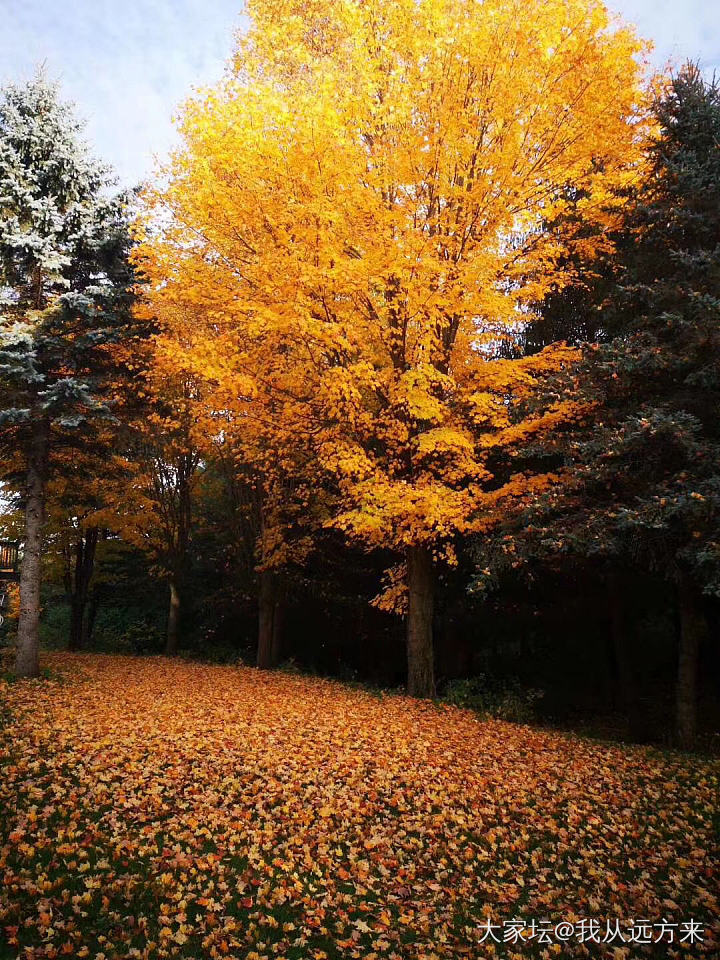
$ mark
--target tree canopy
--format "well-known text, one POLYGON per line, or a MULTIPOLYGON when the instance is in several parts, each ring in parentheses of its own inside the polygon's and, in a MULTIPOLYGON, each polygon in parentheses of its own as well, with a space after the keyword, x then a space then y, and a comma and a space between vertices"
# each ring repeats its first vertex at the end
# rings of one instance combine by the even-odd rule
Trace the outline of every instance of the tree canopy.
POLYGON ((523 403, 537 378, 571 359, 561 346, 514 363, 497 357, 497 345, 520 327, 525 311, 551 287, 568 281, 558 264, 569 246, 604 247, 618 205, 610 202, 640 171, 644 109, 638 41, 629 29, 612 25, 603 5, 591 2, 475 4, 451 0, 376 2, 257 2, 250 5, 251 27, 239 45, 228 80, 186 106, 181 127, 185 143, 171 167, 169 186, 154 198, 168 218, 140 250, 151 301, 166 329, 166 356, 206 380, 206 402, 241 422, 243 436, 257 436, 262 457, 297 471, 307 500, 320 479, 334 494, 325 521, 371 548, 391 547, 406 566, 410 689, 423 695, 433 691, 431 635, 433 562, 453 558, 454 536, 488 524, 500 505, 552 480, 493 466, 499 449, 510 462, 517 445, 575 414, 573 403, 561 402, 531 416, 523 403), (583 234, 566 218, 568 182, 582 193, 583 234))
POLYGON ((107 414, 114 366, 107 347, 126 334, 133 321, 131 313, 133 272, 127 256, 130 244, 126 198, 111 195, 112 180, 106 167, 92 158, 81 138, 81 126, 59 97, 57 89, 40 75, 24 86, 8 85, 0 98, 0 427, 0 439, 6 452, 4 473, 26 506, 17 670, 24 675, 38 672, 37 625, 39 609, 40 561, 48 473, 53 450, 59 453, 72 431, 86 430, 98 414, 107 414))

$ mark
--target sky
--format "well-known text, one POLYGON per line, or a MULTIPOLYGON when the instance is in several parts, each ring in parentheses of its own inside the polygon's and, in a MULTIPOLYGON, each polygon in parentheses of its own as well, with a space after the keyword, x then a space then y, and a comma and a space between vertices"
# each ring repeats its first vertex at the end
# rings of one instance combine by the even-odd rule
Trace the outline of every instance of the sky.
MULTIPOLYGON (((217 82, 233 48, 235 32, 243 28, 242 0, 0 0, 0 83, 29 79, 38 64, 44 63, 48 74, 61 82, 64 97, 75 102, 78 113, 87 120, 86 135, 96 154, 115 168, 123 185, 129 186, 152 174, 155 158, 163 158, 176 141, 171 117, 195 87, 217 82)), ((659 66, 689 58, 697 60, 709 77, 716 69, 720 77, 720 0, 606 0, 610 8, 638 26, 641 35, 655 42, 654 62, 659 66)))

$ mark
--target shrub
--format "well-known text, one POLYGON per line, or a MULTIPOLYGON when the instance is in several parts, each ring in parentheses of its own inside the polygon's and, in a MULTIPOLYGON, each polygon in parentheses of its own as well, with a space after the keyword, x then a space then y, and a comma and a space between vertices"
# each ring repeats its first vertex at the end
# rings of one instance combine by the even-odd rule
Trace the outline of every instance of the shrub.
POLYGON ((444 702, 460 707, 473 710, 482 715, 517 723, 529 723, 536 719, 535 704, 543 695, 543 691, 537 689, 525 688, 515 679, 499 679, 482 674, 477 676, 454 681, 448 684, 442 698, 444 702))

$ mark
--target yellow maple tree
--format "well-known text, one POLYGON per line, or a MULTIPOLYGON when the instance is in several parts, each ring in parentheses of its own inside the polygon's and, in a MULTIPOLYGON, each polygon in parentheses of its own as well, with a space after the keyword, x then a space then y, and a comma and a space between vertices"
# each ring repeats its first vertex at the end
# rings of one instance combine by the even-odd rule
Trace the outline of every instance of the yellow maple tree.
POLYGON ((631 29, 613 21, 602 3, 589 0, 251 0, 249 21, 224 82, 187 103, 181 118, 182 144, 161 187, 151 198, 147 232, 139 251, 155 311, 165 322, 166 351, 207 383, 205 401, 233 418, 265 466, 305 464, 307 497, 322 481, 331 484, 336 495, 328 521, 371 547, 393 548, 401 558, 408 629, 408 687, 416 696, 433 694, 432 608, 434 564, 459 533, 482 529, 511 504, 554 478, 493 475, 492 458, 574 417, 573 403, 564 400, 532 413, 527 403, 541 377, 573 359, 563 346, 515 362, 498 356, 498 345, 517 334, 530 307, 554 284, 564 283, 562 259, 572 245, 604 245, 624 187, 633 182, 641 163, 644 117, 642 46, 631 29))

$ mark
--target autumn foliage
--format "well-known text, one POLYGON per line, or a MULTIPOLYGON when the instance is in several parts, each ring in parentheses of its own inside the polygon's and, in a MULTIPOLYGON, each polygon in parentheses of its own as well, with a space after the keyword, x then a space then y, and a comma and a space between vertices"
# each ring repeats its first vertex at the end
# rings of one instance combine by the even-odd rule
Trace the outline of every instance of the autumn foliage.
POLYGON ((485 529, 524 494, 553 482, 554 477, 492 467, 499 451, 511 462, 518 446, 575 416, 575 405, 564 397, 530 413, 524 402, 538 379, 570 361, 562 345, 516 364, 498 358, 499 347, 513 338, 529 306, 569 278, 560 260, 571 246, 601 247, 618 208, 618 189, 637 177, 642 142, 641 45, 630 29, 612 24, 603 5, 590 0, 484 3, 450 0, 344 2, 260 0, 249 5, 251 28, 241 39, 227 80, 187 105, 180 124, 185 143, 170 168, 168 186, 154 195, 140 262, 152 289, 148 307, 165 327, 164 361, 187 368, 207 384, 203 402, 233 421, 248 456, 259 462, 265 488, 276 493, 289 474, 301 501, 325 484, 333 495, 324 521, 371 548, 393 548, 402 566, 384 603, 408 610, 409 690, 423 696, 434 692, 431 630, 434 565, 452 559, 456 535, 485 529), (571 198, 583 229, 564 215, 571 198))
POLYGON ((222 82, 193 96, 179 111, 180 145, 135 207, 135 192, 110 198, 110 174, 89 156, 71 112, 43 76, 0 90, 0 536, 21 563, 0 570, 0 606, 17 578, 0 641, 0 960, 200 960, 475 960, 566 957, 630 960, 720 956, 716 737, 720 580, 720 189, 720 86, 691 64, 667 78, 646 75, 646 45, 598 0, 252 0, 222 82), (699 750, 695 757, 556 732, 592 717, 602 735, 699 750))

